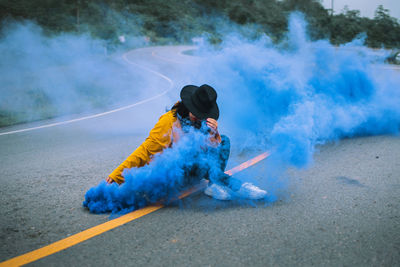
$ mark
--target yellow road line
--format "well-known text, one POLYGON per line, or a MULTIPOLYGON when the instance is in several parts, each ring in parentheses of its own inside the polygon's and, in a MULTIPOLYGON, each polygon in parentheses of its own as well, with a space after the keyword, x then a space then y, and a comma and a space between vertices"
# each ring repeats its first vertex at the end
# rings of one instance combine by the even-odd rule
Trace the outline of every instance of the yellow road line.
MULTIPOLYGON (((68 248, 108 231, 148 214, 165 207, 161 204, 158 204, 150 206, 132 212, 117 218, 93 227, 53 243, 41 248, 16 257, 10 259, 0 263, 0 267, 7 266, 19 266, 30 263, 68 248)), ((268 157, 270 153, 266 152, 249 160, 225 172, 227 175, 232 175, 245 169, 255 164, 268 157)), ((204 182, 183 192, 178 198, 181 199, 201 190, 207 186, 207 182, 204 182)))
POLYGON ((163 207, 162 205, 158 205, 154 206, 150 206, 127 214, 120 217, 88 229, 66 238, 58 241, 46 246, 41 248, 16 257, 1 263, 0 264, 1 267, 6 266, 20 266, 37 260, 50 255, 87 240, 93 237, 115 228, 150 213, 155 211, 163 207))
POLYGON ((232 175, 241 171, 251 166, 268 157, 270 154, 269 152, 265 152, 261 154, 239 165, 225 172, 226 174, 231 175, 232 175))

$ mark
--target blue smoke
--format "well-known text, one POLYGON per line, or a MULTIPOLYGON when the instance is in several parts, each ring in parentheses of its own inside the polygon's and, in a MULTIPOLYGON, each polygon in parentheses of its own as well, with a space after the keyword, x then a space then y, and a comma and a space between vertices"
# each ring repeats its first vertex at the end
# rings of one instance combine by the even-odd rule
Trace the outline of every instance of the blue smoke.
MULTIPOLYGON (((219 94, 218 99, 221 112, 220 124, 231 139, 236 153, 248 150, 269 150, 272 155, 266 162, 270 163, 266 173, 260 174, 262 178, 260 184, 269 191, 272 197, 286 184, 280 178, 289 166, 306 167, 311 163, 315 146, 348 137, 383 134, 398 134, 400 122, 400 75, 396 71, 382 68, 386 54, 383 50, 377 52, 361 46, 362 40, 357 40, 344 46, 336 47, 325 41, 312 42, 307 38, 305 21, 300 14, 293 14, 290 19, 288 37, 278 45, 272 43, 266 35, 251 41, 238 34, 228 33, 219 49, 205 43, 198 51, 204 62, 190 72, 192 84, 201 84, 206 82, 216 88, 219 94)), ((115 185, 107 186, 104 182, 88 191, 84 203, 92 212, 121 211, 133 210, 145 204, 135 197, 135 192, 145 192, 151 202, 174 195, 183 183, 184 162, 190 161, 195 150, 201 143, 186 139, 186 141, 156 157, 151 164, 142 168, 127 170, 125 174, 126 183, 119 187, 115 185)), ((213 161, 204 156, 202 164, 208 164, 213 161)), ((251 180, 251 177, 239 177, 244 180, 251 180)))
POLYGON ((275 45, 265 36, 254 41, 249 41, 236 34, 229 34, 220 50, 207 46, 201 48, 201 56, 208 59, 199 67, 200 71, 194 74, 195 79, 208 81, 220 91, 221 120, 228 130, 233 143, 237 145, 239 151, 251 148, 273 150, 271 160, 276 160, 287 166, 305 167, 312 161, 315 145, 337 140, 344 137, 383 134, 398 134, 400 122, 400 76, 398 71, 382 68, 387 51, 376 51, 360 46, 360 39, 341 47, 335 47, 327 41, 309 41, 305 32, 306 24, 300 14, 293 14, 290 19, 290 29, 286 39, 280 45, 275 45))
MULTIPOLYGON (((106 45, 104 41, 93 39, 87 34, 72 34, 66 33, 50 36, 45 34, 44 30, 36 24, 28 21, 18 22, 10 22, 5 19, 0 32, 0 52, 2 57, 0 63, 0 113, 13 114, 19 118, 14 123, 41 119, 63 115, 77 114, 105 108, 132 102, 141 96, 140 85, 145 79, 146 73, 131 71, 119 61, 107 55, 106 45), (132 88, 132 84, 137 85, 138 90, 132 88)), ((130 39, 130 45, 134 45, 134 41, 130 39)), ((133 30, 136 25, 131 25, 133 30)), ((138 41, 135 45, 140 46, 138 41)))
POLYGON ((115 183, 109 185, 104 181, 87 191, 83 206, 88 207, 91 212, 98 213, 110 212, 117 213, 125 213, 145 206, 149 204, 161 201, 166 203, 176 198, 181 190, 188 186, 199 182, 202 177, 192 177, 188 176, 188 172, 195 163, 201 168, 208 168, 209 180, 214 180, 218 179, 219 172, 216 158, 214 153, 204 148, 207 147, 208 137, 202 130, 191 129, 184 134, 177 144, 170 148, 165 149, 162 153, 155 155, 150 164, 139 168, 134 168, 124 171, 125 182, 119 186, 115 183))

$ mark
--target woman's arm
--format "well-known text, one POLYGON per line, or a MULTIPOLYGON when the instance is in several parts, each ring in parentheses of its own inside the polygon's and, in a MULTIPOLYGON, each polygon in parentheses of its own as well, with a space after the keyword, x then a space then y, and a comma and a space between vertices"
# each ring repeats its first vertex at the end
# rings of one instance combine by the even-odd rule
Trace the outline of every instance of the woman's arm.
POLYGON ((106 180, 108 183, 112 183, 114 181, 120 184, 124 182, 124 177, 122 176, 123 170, 135 167, 141 167, 149 163, 151 159, 155 154, 159 153, 165 149, 170 146, 172 140, 171 138, 172 132, 173 118, 172 113, 168 112, 162 116, 154 127, 150 132, 149 137, 123 162, 112 172, 106 180))
POLYGON ((215 119, 211 118, 208 118, 206 121, 207 126, 211 129, 210 135, 211 133, 210 139, 211 143, 216 144, 218 144, 217 145, 221 143, 221 137, 218 131, 218 123, 215 119))

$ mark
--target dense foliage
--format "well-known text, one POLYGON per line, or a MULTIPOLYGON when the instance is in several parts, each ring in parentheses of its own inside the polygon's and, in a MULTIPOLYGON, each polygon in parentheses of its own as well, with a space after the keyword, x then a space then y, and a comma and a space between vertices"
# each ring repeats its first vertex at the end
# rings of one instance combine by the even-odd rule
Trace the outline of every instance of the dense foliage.
POLYGON ((309 31, 311 39, 330 39, 331 43, 338 44, 349 42, 360 34, 366 33, 366 44, 371 47, 384 47, 389 48, 400 47, 400 24, 395 18, 391 17, 389 11, 379 6, 373 19, 361 17, 359 11, 345 8, 342 13, 333 15, 316 0, 165 0, 99 0, 95 1, 83 0, 17 0, 13 1, 5 0, 0 0, 0 19, 27 19, 35 21, 46 29, 49 33, 89 31, 94 37, 117 43, 119 35, 147 36, 151 41, 158 43, 188 42, 194 37, 206 32, 217 41, 225 22, 229 21, 239 25, 255 25, 259 32, 264 32, 277 41, 281 39, 287 30, 288 14, 294 11, 300 11, 305 14, 309 25, 309 31))

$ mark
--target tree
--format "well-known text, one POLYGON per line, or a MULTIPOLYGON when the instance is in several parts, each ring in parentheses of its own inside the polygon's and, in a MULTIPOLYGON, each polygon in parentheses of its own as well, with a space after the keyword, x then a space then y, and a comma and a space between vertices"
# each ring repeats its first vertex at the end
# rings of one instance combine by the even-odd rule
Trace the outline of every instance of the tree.
POLYGON ((355 37, 366 30, 363 22, 362 24, 362 19, 360 16, 360 11, 356 10, 349 10, 346 5, 341 14, 332 17, 331 26, 330 31, 331 29, 331 42, 335 44, 339 44, 348 42, 352 41, 355 37))
POLYGON ((385 9, 381 4, 375 11, 375 15, 373 20, 370 24, 367 31, 368 35, 367 42, 368 45, 374 47, 379 47, 384 46, 388 48, 400 47, 400 26, 398 22, 395 18, 391 17, 389 13, 389 10, 385 9))

